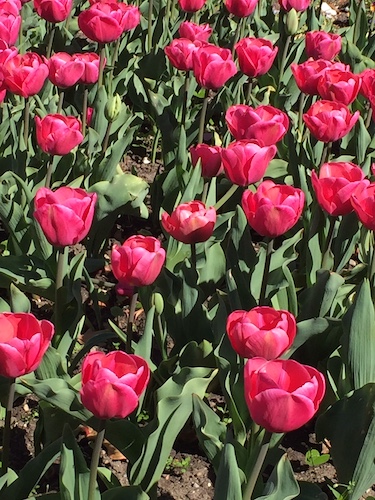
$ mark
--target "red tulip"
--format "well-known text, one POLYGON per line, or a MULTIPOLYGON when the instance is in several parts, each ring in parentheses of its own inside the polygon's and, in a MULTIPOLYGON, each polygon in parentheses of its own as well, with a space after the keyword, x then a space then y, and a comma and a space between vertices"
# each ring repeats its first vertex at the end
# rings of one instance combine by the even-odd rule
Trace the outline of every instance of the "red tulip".
POLYGON ((90 127, 94 111, 94 109, 95 108, 87 106, 86 119, 86 123, 88 127, 90 127))
POLYGON ((178 0, 179 5, 182 10, 186 12, 195 12, 201 9, 205 3, 207 1, 205 0, 178 0))
POLYGON ((240 68, 243 73, 251 78, 260 76, 268 72, 272 65, 279 49, 273 45, 271 41, 265 39, 248 37, 250 38, 242 38, 235 46, 236 51, 240 68))
POLYGON ((19 9, 16 4, 10 1, 0 1, 0 40, 10 45, 15 44, 19 35, 22 19, 20 14, 19 9))
POLYGON ((225 5, 228 11, 232 14, 236 16, 241 18, 246 17, 250 15, 254 12, 258 2, 258 0, 226 0, 225 5))
POLYGON ((207 24, 199 25, 189 21, 185 21, 180 24, 179 30, 179 34, 181 38, 185 38, 194 41, 198 40, 200 41, 207 42, 212 32, 212 28, 207 24))
POLYGON ((67 19, 72 9, 73 0, 34 0, 34 6, 39 16, 48 21, 52 23, 57 23, 67 19))
POLYGON ((327 60, 322 59, 316 60, 311 59, 301 64, 291 64, 291 69, 299 89, 303 92, 310 95, 317 95, 318 93, 317 86, 321 76, 327 68, 344 70, 350 70, 349 66, 339 63, 333 63, 327 60))
POLYGON ((50 114, 41 119, 37 116, 35 117, 37 142, 40 148, 46 153, 52 155, 66 155, 73 149, 82 142, 83 138, 80 121, 74 117, 67 117, 60 114, 50 114))
POLYGON ((173 40, 169 45, 165 47, 164 51, 168 58, 171 64, 178 69, 182 71, 190 71, 193 67, 192 56, 193 52, 197 50, 203 43, 199 41, 192 41, 186 38, 178 38, 173 40))
POLYGON ((199 85, 207 89, 217 90, 225 84, 227 80, 228 80, 237 73, 237 69, 235 63, 233 62, 230 50, 222 48, 209 44, 201 47, 194 51, 192 55, 193 69, 194 75, 199 85))
POLYGON ((270 432, 283 433, 297 429, 308 422, 316 413, 325 393, 325 380, 323 374, 314 368, 299 363, 293 360, 274 360, 268 361, 259 357, 248 359, 244 370, 245 398, 251 416, 255 423, 263 427, 270 432))
POLYGON ((9 47, 8 44, 0 40, 0 90, 4 90, 5 88, 5 77, 3 68, 10 59, 14 57, 18 54, 18 51, 16 47, 9 47))
POLYGON ((155 238, 150 236, 134 235, 127 239, 121 246, 116 244, 112 245, 111 260, 112 271, 115 277, 119 282, 118 288, 119 293, 128 292, 134 287, 146 286, 152 284, 156 279, 160 273, 165 260, 165 251, 161 246, 160 241, 155 238))
POLYGON ((319 172, 319 176, 313 170, 311 177, 314 190, 316 194, 319 205, 327 212, 333 216, 345 215, 351 212, 353 208, 351 201, 351 196, 359 189, 365 188, 370 182, 364 179, 365 175, 360 167, 350 162, 330 162, 322 165, 319 172))
POLYGON ((360 74, 361 80, 361 86, 360 93, 370 101, 371 101, 375 102, 375 69, 366 69, 360 74))
POLYGON ((150 370, 145 360, 137 355, 127 354, 121 351, 114 351, 107 354, 100 352, 90 352, 84 360, 82 368, 82 386, 80 393, 82 404, 98 418, 104 420, 112 418, 125 418, 137 408, 140 396, 145 390, 150 378, 150 370))
POLYGON ((266 180, 259 185, 255 193, 249 190, 245 191, 242 198, 242 206, 250 226, 260 235, 272 238, 283 235, 296 224, 302 213, 304 205, 305 197, 302 190, 289 185, 279 185, 270 180, 266 180))
POLYGON ((291 346, 296 335, 296 321, 293 315, 287 311, 281 310, 276 310, 271 307, 263 306, 253 308, 249 311, 237 310, 233 312, 228 316, 226 328, 229 339, 233 348, 243 358, 261 357, 268 360, 277 358, 282 354, 291 346))
POLYGON ((33 314, 29 313, 0 313, 0 355, 1 359, 0 370, 0 375, 11 378, 22 376, 35 370, 41 362, 43 357, 49 346, 54 333, 54 327, 52 323, 46 320, 37 320, 33 314))
POLYGON ((192 201, 190 202, 181 204, 173 211, 171 215, 165 212, 162 215, 161 222, 163 227, 167 233, 177 240, 189 244, 207 241, 212 236, 217 217, 216 210, 212 207, 208 208, 200 201, 192 201))
POLYGON ((55 85, 61 88, 67 88, 76 84, 82 76, 84 71, 85 66, 83 62, 68 53, 60 52, 55 54, 48 60, 49 74, 49 80, 55 85))
POLYGON ((74 245, 80 242, 87 236, 92 224, 97 197, 96 193, 88 193, 81 188, 60 187, 55 191, 45 188, 39 188, 36 194, 34 202, 34 216, 40 225, 49 243, 57 247, 63 247, 69 245, 74 245))
POLYGON ((309 110, 303 115, 303 119, 307 127, 310 131, 312 135, 320 141, 328 143, 327 142, 337 141, 343 137, 352 129, 359 118, 360 112, 356 111, 352 116, 348 107, 342 104, 331 101, 322 100, 317 102, 311 106, 309 110))
POLYGON ((280 4, 281 8, 287 11, 294 9, 298 12, 302 12, 306 10, 309 6, 311 2, 309 1, 311 0, 280 0, 280 4))
POLYGON ((323 99, 338 102, 347 105, 351 104, 356 98, 361 86, 361 79, 358 75, 354 74, 349 71, 345 71, 327 68, 322 74, 318 82, 317 89, 319 94, 323 99))
POLYGON ((269 164, 276 154, 277 149, 274 145, 268 146, 262 146, 254 141, 242 140, 233 142, 226 148, 222 148, 222 160, 226 176, 230 179, 232 183, 242 186, 247 186, 262 179, 269 164))
POLYGON ((323 31, 308 31, 305 38, 306 50, 307 56, 316 60, 321 59, 329 60, 330 61, 336 57, 341 50, 342 42, 341 36, 337 34, 328 33, 323 31))
POLYGON ((38 54, 30 52, 31 53, 19 54, 9 59, 3 67, 3 71, 5 79, 5 87, 11 92, 24 97, 28 97, 37 94, 43 86, 49 72, 47 65, 38 54))
POLYGON ((375 184, 372 183, 365 187, 361 187, 355 191, 352 195, 351 200, 352 205, 359 219, 366 228, 374 231, 375 229, 375 184))
MULTIPOLYGON (((80 53, 73 55, 74 60, 79 61, 77 62, 83 63, 84 67, 83 73, 78 82, 79 83, 88 85, 89 84, 93 84, 97 82, 99 75, 99 71, 100 57, 95 53, 89 52, 84 53, 80 53)), ((106 62, 104 59, 104 64, 106 62)))
POLYGON ((255 108, 245 105, 234 105, 229 107, 226 113, 225 118, 229 130, 236 140, 246 139, 258 141, 260 145, 267 146, 275 144, 283 138, 287 131, 289 126, 289 118, 285 113, 278 109, 268 105, 255 108))
POLYGON ((88 9, 81 12, 78 17, 78 25, 82 32, 91 40, 101 43, 108 43, 116 40, 121 36, 124 31, 128 31, 133 29, 140 23, 140 12, 138 7, 119 2, 111 3, 96 3, 92 5, 88 9))
POLYGON ((195 167, 198 162, 199 158, 201 162, 202 176, 206 178, 211 178, 217 176, 223 172, 222 160, 221 155, 222 148, 219 146, 210 146, 206 144, 199 144, 190 148, 190 152, 192 160, 192 163, 195 167))

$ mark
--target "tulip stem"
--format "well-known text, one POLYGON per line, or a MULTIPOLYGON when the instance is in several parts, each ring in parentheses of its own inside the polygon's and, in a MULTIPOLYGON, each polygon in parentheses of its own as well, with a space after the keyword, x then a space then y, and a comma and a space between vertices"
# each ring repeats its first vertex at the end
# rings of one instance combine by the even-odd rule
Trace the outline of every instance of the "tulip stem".
POLYGON ((61 114, 62 109, 63 105, 64 97, 64 90, 59 90, 59 96, 57 112, 59 114, 61 114))
POLYGON ((214 207, 216 210, 216 211, 220 208, 229 200, 239 187, 237 184, 233 184, 221 199, 218 200, 214 207))
POLYGON ((204 180, 204 183, 202 196, 201 200, 205 205, 207 198, 209 185, 209 181, 204 180))
POLYGON ((325 249, 322 260, 322 269, 332 270, 332 267, 330 263, 331 259, 332 252, 331 251, 331 247, 333 239, 334 231, 335 227, 336 219, 335 217, 330 217, 330 223, 328 232, 325 244, 325 249))
POLYGON ((235 51, 235 47, 237 43, 240 36, 240 34, 242 23, 242 18, 238 20, 235 33, 233 40, 232 51, 232 59, 234 59, 235 51))
POLYGON ((306 97, 305 93, 301 92, 301 93, 299 101, 298 122, 297 140, 302 143, 303 137, 303 130, 304 124, 303 119, 303 115, 305 103, 305 99, 306 97))
POLYGON ((148 9, 148 33, 147 37, 148 47, 148 52, 151 52, 152 48, 152 26, 153 6, 153 0, 149 0, 148 9))
POLYGON ((82 133, 85 137, 87 120, 88 98, 88 89, 89 88, 85 87, 83 97, 82 116, 82 133))
MULTIPOLYGON (((367 117, 366 115, 365 127, 367 130, 370 126, 373 113, 371 105, 368 110, 367 117)), ((375 11, 374 14, 375 16, 375 11)))
POLYGON ((48 162, 47 166, 47 170, 45 182, 45 187, 50 189, 52 176, 53 170, 53 161, 54 157, 51 155, 48 162))
POLYGON ((29 97, 25 97, 24 117, 24 134, 23 136, 26 149, 27 149, 29 132, 30 109, 30 101, 29 97))
POLYGON ((246 102, 249 106, 250 105, 252 92, 253 86, 253 78, 250 77, 249 79, 246 96, 246 102))
POLYGON ((197 244, 193 243, 190 245, 191 249, 191 265, 192 267, 196 272, 197 268, 197 260, 196 245, 197 244))
POLYGON ((1 475, 3 476, 8 473, 9 462, 10 448, 11 426, 11 419, 14 400, 15 392, 15 379, 10 379, 10 382, 8 396, 4 425, 3 434, 2 463, 1 475))
POLYGON ((190 72, 186 70, 185 79, 185 83, 183 93, 182 113, 181 122, 181 126, 185 128, 186 117, 187 109, 188 94, 190 82, 190 72))
POLYGON ((108 147, 110 132, 111 132, 112 122, 108 122, 104 139, 102 145, 102 153, 104 157, 106 151, 108 147))
POLYGON ((105 421, 101 419, 100 425, 95 441, 94 449, 92 455, 90 469, 90 473, 88 493, 87 500, 95 500, 96 496, 97 488, 97 471, 103 442, 105 433, 105 421))
POLYGON ((259 305, 261 306, 266 304, 266 291, 270 266, 271 258, 273 251, 274 238, 270 238, 267 243, 266 255, 263 275, 260 294, 259 301, 259 305))
POLYGON ((55 297, 54 312, 55 334, 53 338, 53 347, 58 347, 62 339, 64 333, 62 330, 63 328, 61 323, 62 317, 62 312, 64 308, 64 298, 61 293, 63 288, 63 283, 64 279, 65 271, 67 267, 68 253, 68 247, 66 246, 57 250, 58 255, 57 260, 57 267, 55 287, 55 297))
POLYGON ((49 37, 47 49, 46 54, 47 59, 49 59, 51 57, 53 41, 54 39, 56 28, 55 24, 54 26, 53 24, 52 28, 50 23, 49 37))
POLYGON ((198 144, 204 143, 203 142, 204 135, 206 116, 209 98, 209 89, 206 89, 200 117, 200 121, 198 139, 198 144))
POLYGON ((116 41, 114 48, 113 54, 111 60, 111 67, 109 77, 110 92, 112 93, 112 86, 113 80, 114 70, 116 66, 118 57, 120 42, 121 38, 118 38, 116 41))
POLYGON ((278 87, 278 91, 280 91, 282 81, 284 74, 285 69, 285 65, 289 49, 290 44, 292 39, 292 35, 288 35, 286 40, 285 43, 281 61, 280 66, 279 82, 278 87))
POLYGON ((270 440, 272 433, 266 432, 263 439, 263 443, 258 455, 256 462, 253 468, 248 482, 244 491, 243 500, 251 500, 252 495, 257 481, 263 466, 268 450, 269 450, 270 440))
POLYGON ((103 44, 99 44, 100 50, 99 70, 98 85, 99 88, 103 86, 103 78, 105 63, 105 45, 103 44))
POLYGON ((136 306, 138 297, 138 293, 134 290, 134 292, 131 298, 130 308, 128 320, 127 324, 126 339, 126 351, 128 354, 132 354, 132 340, 133 326, 136 306))
POLYGON ((325 143, 323 150, 321 159, 320 163, 320 167, 327 161, 329 161, 330 156, 331 152, 332 142, 327 142, 329 143, 325 143))

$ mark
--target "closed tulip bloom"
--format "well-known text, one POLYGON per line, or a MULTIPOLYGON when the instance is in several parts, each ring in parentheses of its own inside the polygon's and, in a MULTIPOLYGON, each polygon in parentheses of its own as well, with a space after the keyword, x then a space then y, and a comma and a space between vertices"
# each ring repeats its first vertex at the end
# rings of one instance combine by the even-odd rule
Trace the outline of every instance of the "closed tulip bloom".
MULTIPOLYGON (((100 58, 98 54, 91 52, 84 53, 79 53, 73 55, 74 60, 84 64, 84 69, 82 74, 78 81, 78 83, 89 85, 87 84, 93 84, 97 82, 99 77, 99 70, 100 58)), ((104 64, 106 62, 104 59, 104 64)))
POLYGON ((192 163, 195 167, 200 159, 201 162, 202 176, 206 178, 211 178, 217 176, 223 172, 222 160, 221 155, 222 148, 219 146, 210 146, 206 144, 199 144, 190 148, 190 152, 192 160, 192 163))
POLYGON ((64 52, 55 53, 48 61, 49 73, 49 80, 55 85, 60 88, 67 88, 76 84, 82 76, 84 71, 85 66, 83 62, 71 55, 64 52))
POLYGON ((318 82, 317 88, 318 92, 322 99, 335 101, 347 105, 351 104, 356 98, 361 86, 361 79, 358 75, 354 74, 349 71, 345 71, 334 69, 326 69, 322 74, 318 82))
POLYGON ((179 5, 182 10, 186 12, 196 12, 201 9, 204 5, 206 1, 207 0, 178 0, 179 5))
POLYGON ((242 206, 250 226, 260 235, 273 238, 283 235, 296 224, 302 213, 304 205, 305 199, 304 193, 301 189, 286 185, 279 185, 270 180, 266 180, 259 185, 255 194, 249 190, 245 191, 242 198, 242 206))
POLYGON ((241 18, 246 17, 252 14, 257 6, 258 0, 226 0, 225 5, 228 11, 232 14, 236 16, 241 18))
POLYGON ((92 5, 88 9, 81 12, 78 17, 78 24, 81 31, 91 40, 101 43, 108 43, 116 40, 121 36, 123 32, 134 29, 140 23, 140 12, 138 7, 119 2, 111 3, 96 3, 92 5))
POLYGON ((366 228, 374 231, 375 229, 375 184, 372 183, 367 186, 363 188, 362 186, 353 193, 351 198, 351 202, 355 212, 357 216, 362 223, 366 228))
POLYGON ((34 7, 39 16, 48 21, 52 23, 56 23, 66 20, 72 10, 73 0, 34 0, 34 7))
POLYGON ((192 56, 193 52, 197 50, 203 43, 199 41, 192 41, 186 38, 178 38, 173 40, 169 45, 165 47, 164 51, 170 62, 174 67, 182 71, 190 71, 193 67, 192 56))
POLYGON ((35 370, 41 362, 43 357, 49 346, 54 333, 54 327, 52 323, 46 320, 37 320, 33 314, 29 313, 0 313, 0 375, 5 377, 14 378, 27 374, 35 370))
POLYGON ((297 362, 293 360, 275 360, 267 361, 259 356, 248 360, 245 366, 244 373, 245 399, 251 416, 255 423, 263 427, 269 432, 283 433, 295 430, 307 423, 316 413, 325 393, 325 380, 324 375, 314 368, 297 362))
POLYGON ((235 63, 233 62, 230 50, 209 44, 201 47, 194 51, 192 57, 193 69, 194 75, 199 85, 207 89, 217 90, 221 87, 233 76, 237 73, 237 69, 235 63))
POLYGON ((322 31, 311 31, 306 33, 305 41, 306 47, 306 53, 308 58, 329 60, 330 61, 336 57, 341 50, 342 44, 342 40, 340 35, 336 34, 329 33, 322 31))
POLYGON ((258 141, 260 145, 267 146, 275 144, 285 136, 289 126, 289 118, 285 113, 278 109, 268 105, 262 106, 255 108, 245 105, 234 105, 229 107, 226 113, 225 118, 229 130, 236 140, 240 140, 245 139, 258 141))
POLYGON ((209 38, 212 33, 212 28, 207 24, 199 25, 189 21, 185 21, 180 24, 179 30, 179 34, 181 38, 185 38, 193 41, 197 40, 207 42, 209 38))
POLYGON ((61 187, 55 191, 45 188, 39 188, 34 199, 34 216, 40 225, 49 243, 57 247, 64 247, 68 245, 74 245, 82 241, 87 235, 92 225, 97 197, 97 193, 88 193, 81 188, 61 187))
POLYGON ((111 254, 111 265, 114 276, 119 281, 120 289, 128 290, 133 287, 137 287, 149 285, 153 283, 159 275, 164 264, 166 255, 165 251, 161 246, 161 242, 152 236, 134 235, 127 239, 122 245, 113 244, 111 254))
POLYGON ((275 156, 277 149, 274 145, 268 146, 262 146, 257 142, 245 140, 232 142, 227 148, 222 148, 222 160, 226 176, 230 179, 232 183, 242 186, 247 186, 250 184, 260 181, 263 177, 270 162, 275 156))
POLYGON ((360 93, 370 101, 375 101, 375 69, 367 69, 360 73, 361 81, 361 86, 360 93))
POLYGON ((81 130, 81 123, 77 118, 69 116, 67 117, 60 114, 50 114, 41 119, 37 116, 35 117, 36 129, 36 137, 39 147, 46 153, 53 155, 66 155, 82 142, 83 138, 81 130))
POLYGON ((31 53, 19 54, 13 57, 6 62, 3 67, 4 78, 5 87, 11 92, 24 97, 28 97, 37 94, 42 88, 49 72, 48 66, 38 54, 30 52, 31 53))
POLYGON ((15 44, 18 38, 22 20, 19 10, 16 4, 10 1, 0 1, 0 40, 1 40, 9 45, 15 44))
POLYGON ((212 236, 216 221, 217 216, 216 211, 213 207, 206 208, 205 204, 200 201, 192 201, 190 202, 181 204, 173 211, 171 215, 165 212, 162 215, 161 222, 163 227, 167 233, 177 240, 189 244, 207 241, 212 236))
POLYGON ((251 78, 261 76, 268 72, 272 65, 279 49, 273 45, 271 41, 265 39, 249 37, 241 39, 235 46, 236 51, 240 68, 243 73, 251 78))
POLYGON ((7 43, 0 40, 0 90, 4 90, 6 89, 5 85, 5 81, 4 66, 6 65, 7 61, 14 57, 18 54, 18 51, 16 47, 9 47, 7 43))
POLYGON ((91 352, 85 357, 82 367, 82 386, 80 393, 82 404, 98 418, 104 420, 112 418, 125 418, 137 408, 141 394, 145 391, 150 377, 150 370, 146 361, 137 355, 127 354, 122 351, 114 351, 107 354, 100 352, 91 352))
POLYGON ((296 82, 299 89, 306 94, 313 95, 318 95, 317 85, 323 73, 327 68, 344 70, 350 70, 349 66, 339 63, 333 63, 330 61, 323 59, 316 60, 311 59, 301 64, 291 64, 291 69, 296 82))
POLYGON ((261 306, 253 308, 249 311, 237 310, 231 313, 228 317, 226 326, 226 330, 233 349, 243 358, 261 357, 269 360, 277 358, 282 354, 291 346, 296 335, 296 321, 293 315, 287 311, 274 309, 266 306, 261 306))
POLYGON ((311 0, 280 0, 280 4, 281 8, 287 11, 294 9, 298 12, 302 12, 306 10, 309 6, 311 2, 311 0))
POLYGON ((352 114, 346 105, 331 101, 321 100, 312 105, 308 111, 303 116, 303 120, 313 136, 320 141, 325 142, 331 142, 339 140, 347 134, 354 126, 358 120, 360 115, 359 110, 352 114))
POLYGON ((316 194, 319 205, 327 212, 333 216, 345 215, 353 211, 353 207, 351 201, 351 196, 359 189, 363 189, 371 183, 366 179, 363 171, 359 166, 349 162, 330 162, 322 165, 319 171, 319 176, 313 170, 311 177, 314 190, 316 194))

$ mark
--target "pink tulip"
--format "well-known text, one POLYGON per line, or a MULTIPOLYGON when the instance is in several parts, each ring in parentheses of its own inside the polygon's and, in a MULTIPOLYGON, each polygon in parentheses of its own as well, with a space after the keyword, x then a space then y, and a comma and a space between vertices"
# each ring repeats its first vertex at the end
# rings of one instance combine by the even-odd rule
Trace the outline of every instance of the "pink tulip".
MULTIPOLYGON (((79 83, 87 85, 97 83, 99 75, 99 70, 100 58, 98 54, 90 52, 84 53, 73 54, 73 59, 78 62, 83 63, 84 67, 83 73, 78 82, 79 83)), ((104 60, 104 64, 107 62, 104 60)))
POLYGON ((352 194, 351 201, 352 205, 357 216, 364 226, 368 229, 375 231, 375 184, 371 182, 368 186, 359 188, 352 194))
POLYGON ((254 12, 258 2, 258 0, 226 0, 225 5, 228 11, 232 14, 236 16, 241 18, 246 17, 250 15, 254 12))
POLYGON ((4 67, 8 61, 9 60, 14 57, 18 54, 18 51, 16 47, 9 47, 8 44, 0 40, 0 89, 3 90, 5 89, 5 80, 4 67))
POLYGON ((204 5, 206 1, 207 0, 178 0, 179 5, 182 10, 186 12, 196 12, 201 9, 204 5))
POLYGON ((236 53, 237 53, 239 65, 242 72, 246 75, 252 78, 260 76, 268 72, 272 65, 279 49, 273 45, 271 41, 265 39, 248 37, 250 38, 242 38, 235 46, 236 53))
POLYGON ((82 241, 87 235, 92 225, 97 197, 97 193, 88 193, 81 188, 61 187, 55 191, 45 188, 39 188, 36 194, 34 202, 34 216, 40 225, 49 243, 57 247, 63 247, 69 245, 74 245, 82 241))
POLYGON ((289 11, 293 9, 294 9, 298 12, 302 12, 306 10, 309 6, 311 2, 311 0, 280 0, 280 5, 285 11, 289 11))
POLYGON ((348 71, 344 71, 336 69, 331 69, 327 68, 322 74, 318 82, 317 89, 319 94, 323 99, 338 102, 347 105, 351 104, 356 98, 361 87, 361 77, 348 71))
POLYGON ((258 141, 261 146, 269 146, 275 144, 285 136, 289 126, 289 118, 285 113, 278 109, 268 105, 255 108, 245 105, 234 105, 229 107, 226 113, 225 118, 229 130, 236 140, 242 140, 242 139, 258 141))
POLYGON ((63 52, 57 52, 48 60, 49 74, 49 78, 52 83, 60 88, 67 88, 75 85, 79 81, 83 74, 85 67, 84 63, 70 54, 63 52))
POLYGON ((150 378, 150 370, 146 362, 143 358, 120 351, 114 351, 107 354, 100 352, 92 352, 87 355, 82 365, 82 386, 80 393, 82 404, 98 418, 104 420, 112 418, 125 418, 137 408, 140 396, 145 390, 150 378))
POLYGON ((0 40, 10 45, 15 44, 18 38, 21 26, 22 20, 19 10, 18 6, 14 2, 8 1, 0 1, 0 40))
POLYGON ((284 433, 297 429, 307 423, 316 413, 325 393, 325 380, 323 374, 314 368, 297 362, 293 360, 275 360, 267 361, 259 356, 248 360, 244 368, 245 398, 250 414, 255 423, 262 426, 269 432, 284 433))
POLYGON ((260 181, 265 174, 265 172, 270 162, 274 157, 277 151, 276 145, 262 146, 256 141, 241 140, 233 142, 226 148, 222 148, 222 160, 226 176, 230 179, 232 183, 242 186, 247 186, 250 184, 260 181))
POLYGON ((296 322, 294 316, 287 311, 281 310, 276 310, 271 307, 263 306, 253 308, 249 311, 237 310, 233 312, 228 316, 226 328, 229 339, 233 348, 243 358, 262 357, 268 360, 277 358, 282 354, 291 346, 296 335, 296 322))
POLYGON ((318 95, 317 85, 323 73, 327 68, 331 69, 350 70, 350 67, 341 63, 333 63, 330 61, 323 59, 316 60, 311 59, 301 64, 291 64, 291 69, 299 89, 303 92, 310 95, 318 95))
POLYGON ((41 119, 37 116, 35 117, 37 142, 40 148, 46 153, 52 155, 66 155, 82 142, 83 138, 81 130, 81 123, 77 118, 69 116, 67 117, 60 114, 50 114, 41 119))
POLYGON ((165 260, 166 252, 161 246, 160 241, 155 238, 150 236, 134 235, 129 238, 121 245, 116 244, 112 245, 111 260, 112 271, 115 277, 119 282, 117 289, 120 294, 131 294, 132 288, 149 285, 153 283, 160 273, 165 260))
POLYGON ((242 198, 242 206, 250 226, 260 235, 272 238, 283 235, 296 224, 302 213, 304 205, 305 197, 302 190, 289 185, 279 185, 270 180, 266 180, 259 185, 255 193, 249 190, 245 191, 242 198))
POLYGON ((328 33, 323 31, 307 31, 305 39, 307 58, 331 60, 335 58, 341 50, 342 42, 341 36, 337 34, 328 33))
POLYGON ((41 362, 43 356, 47 350, 54 333, 54 327, 52 323, 46 320, 37 320, 33 314, 29 313, 0 313, 0 355, 1 359, 0 368, 0 375, 11 378, 22 376, 35 370, 41 362))
POLYGON ((194 41, 198 40, 200 41, 207 42, 212 32, 212 28, 207 24, 199 25, 189 21, 185 21, 180 24, 179 30, 179 34, 181 38, 185 38, 194 41))
POLYGON ((202 44, 202 42, 198 40, 196 41, 192 41, 187 38, 175 38, 169 45, 164 48, 164 51, 170 62, 174 67, 182 71, 188 71, 193 69, 192 55, 202 44))
POLYGON ((217 217, 216 210, 212 207, 208 208, 200 201, 190 201, 192 202, 180 204, 170 215, 164 211, 161 218, 162 225, 166 232, 179 241, 190 244, 206 241, 210 238, 213 232, 217 217))
POLYGON ((237 69, 235 63, 232 61, 231 50, 218 47, 214 45, 208 44, 199 48, 192 53, 193 73, 199 85, 207 89, 217 90, 221 87, 233 76, 237 73, 237 69))
POLYGON ((195 146, 190 147, 190 152, 193 166, 196 166, 199 159, 201 162, 202 177, 209 178, 215 177, 222 173, 223 170, 221 154, 222 148, 219 146, 211 146, 202 143, 195 146))
POLYGON ((7 60, 3 67, 4 79, 5 87, 11 92, 24 97, 28 97, 37 94, 42 88, 49 72, 47 64, 43 60, 37 53, 28 52, 30 53, 20 54, 7 60))
POLYGON ((69 15, 72 9, 73 4, 73 0, 34 0, 34 6, 39 16, 48 21, 52 23, 58 23, 65 20, 69 15))

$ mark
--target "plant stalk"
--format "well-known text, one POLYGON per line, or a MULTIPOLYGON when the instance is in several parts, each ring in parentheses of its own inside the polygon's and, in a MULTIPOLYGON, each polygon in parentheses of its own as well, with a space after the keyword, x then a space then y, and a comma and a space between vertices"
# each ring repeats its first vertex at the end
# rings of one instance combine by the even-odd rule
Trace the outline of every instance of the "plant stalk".
POLYGON ((325 249, 322 260, 322 269, 332 270, 331 269, 330 261, 331 251, 331 247, 333 239, 334 232, 336 220, 336 218, 331 216, 329 219, 330 219, 330 223, 328 232, 325 244, 325 249))
POLYGON ((127 329, 126 334, 127 332, 126 345, 126 351, 128 354, 132 354, 132 338, 134 319, 135 312, 137 300, 138 298, 138 293, 135 289, 133 294, 131 298, 130 308, 128 321, 127 324, 127 329))
POLYGON ((87 119, 88 99, 88 89, 86 86, 84 89, 83 99, 82 116, 82 135, 85 136, 86 132, 87 119))
POLYGON ((105 137, 104 137, 102 145, 102 153, 104 157, 106 151, 108 147, 109 140, 112 124, 112 122, 108 122, 106 129, 105 137))
POLYGON ((100 456, 101 451, 105 433, 105 426, 106 422, 103 420, 101 420, 99 429, 95 440, 95 444, 92 456, 90 470, 89 484, 87 500, 95 500, 97 487, 97 473, 100 456))
POLYGON ((234 59, 235 51, 235 47, 239 39, 241 30, 242 23, 243 19, 239 19, 237 24, 235 34, 233 39, 232 52, 232 59, 234 59))
POLYGON ((99 45, 100 55, 99 68, 98 87, 101 88, 99 87, 103 86, 103 79, 105 63, 105 45, 103 44, 97 44, 99 45))
POLYGON ((63 301, 61 295, 65 273, 67 267, 68 253, 68 247, 66 246, 57 250, 58 257, 57 258, 57 268, 55 288, 54 320, 55 326, 56 331, 52 341, 54 347, 58 347, 59 344, 63 336, 62 325, 62 311, 64 306, 63 301))
POLYGON ((269 448, 271 433, 266 432, 263 439, 263 443, 257 458, 256 462, 252 471, 243 496, 243 500, 251 500, 252 495, 257 481, 266 457, 269 448))
POLYGON ((11 419, 14 400, 15 392, 15 379, 10 379, 9 382, 10 382, 8 396, 5 419, 4 423, 3 438, 2 461, 2 465, 1 476, 7 474, 9 465, 10 449, 11 427, 11 419))
POLYGON ((332 142, 329 142, 324 145, 324 146, 320 163, 319 168, 325 163, 328 161, 329 161, 330 155, 331 154, 332 142))
POLYGON ((249 106, 251 103, 251 98, 253 86, 253 78, 250 77, 249 79, 246 96, 246 102, 249 106))
POLYGON ((196 245, 197 244, 193 243, 190 245, 191 249, 191 265, 194 270, 197 271, 197 260, 196 245))
POLYGON ((218 200, 214 207, 216 210, 216 211, 220 208, 229 200, 239 187, 239 185, 235 184, 233 184, 221 199, 218 200))
POLYGON ((26 96, 25 100, 24 115, 24 134, 23 136, 26 149, 28 148, 29 125, 30 117, 30 98, 26 96))
POLYGON ((51 155, 48 162, 47 167, 47 171, 45 181, 45 187, 50 189, 52 176, 53 170, 53 163, 54 157, 51 155))
POLYGON ((206 116, 209 98, 209 89, 206 89, 205 95, 203 103, 200 117, 200 121, 198 139, 198 144, 204 143, 203 142, 204 135, 206 116))
POLYGON ((54 39, 56 28, 55 24, 51 27, 50 27, 48 44, 46 54, 47 59, 49 59, 51 57, 53 41, 54 39))
POLYGON ((61 114, 62 109, 63 105, 64 97, 64 90, 60 90, 59 88, 59 96, 57 112, 59 114, 61 114))
POLYGON ((190 72, 186 71, 185 77, 185 81, 183 93, 182 113, 181 122, 181 126, 185 128, 186 119, 187 107, 188 95, 190 80, 190 72))
POLYGON ((148 48, 148 52, 151 52, 152 48, 152 26, 153 6, 153 0, 149 0, 148 9, 148 32, 147 36, 148 48))
POLYGON ((270 267, 271 258, 273 250, 274 240, 273 238, 270 238, 267 243, 266 256, 264 269, 262 281, 259 301, 259 306, 266 305, 266 287, 267 289, 268 278, 270 267))

